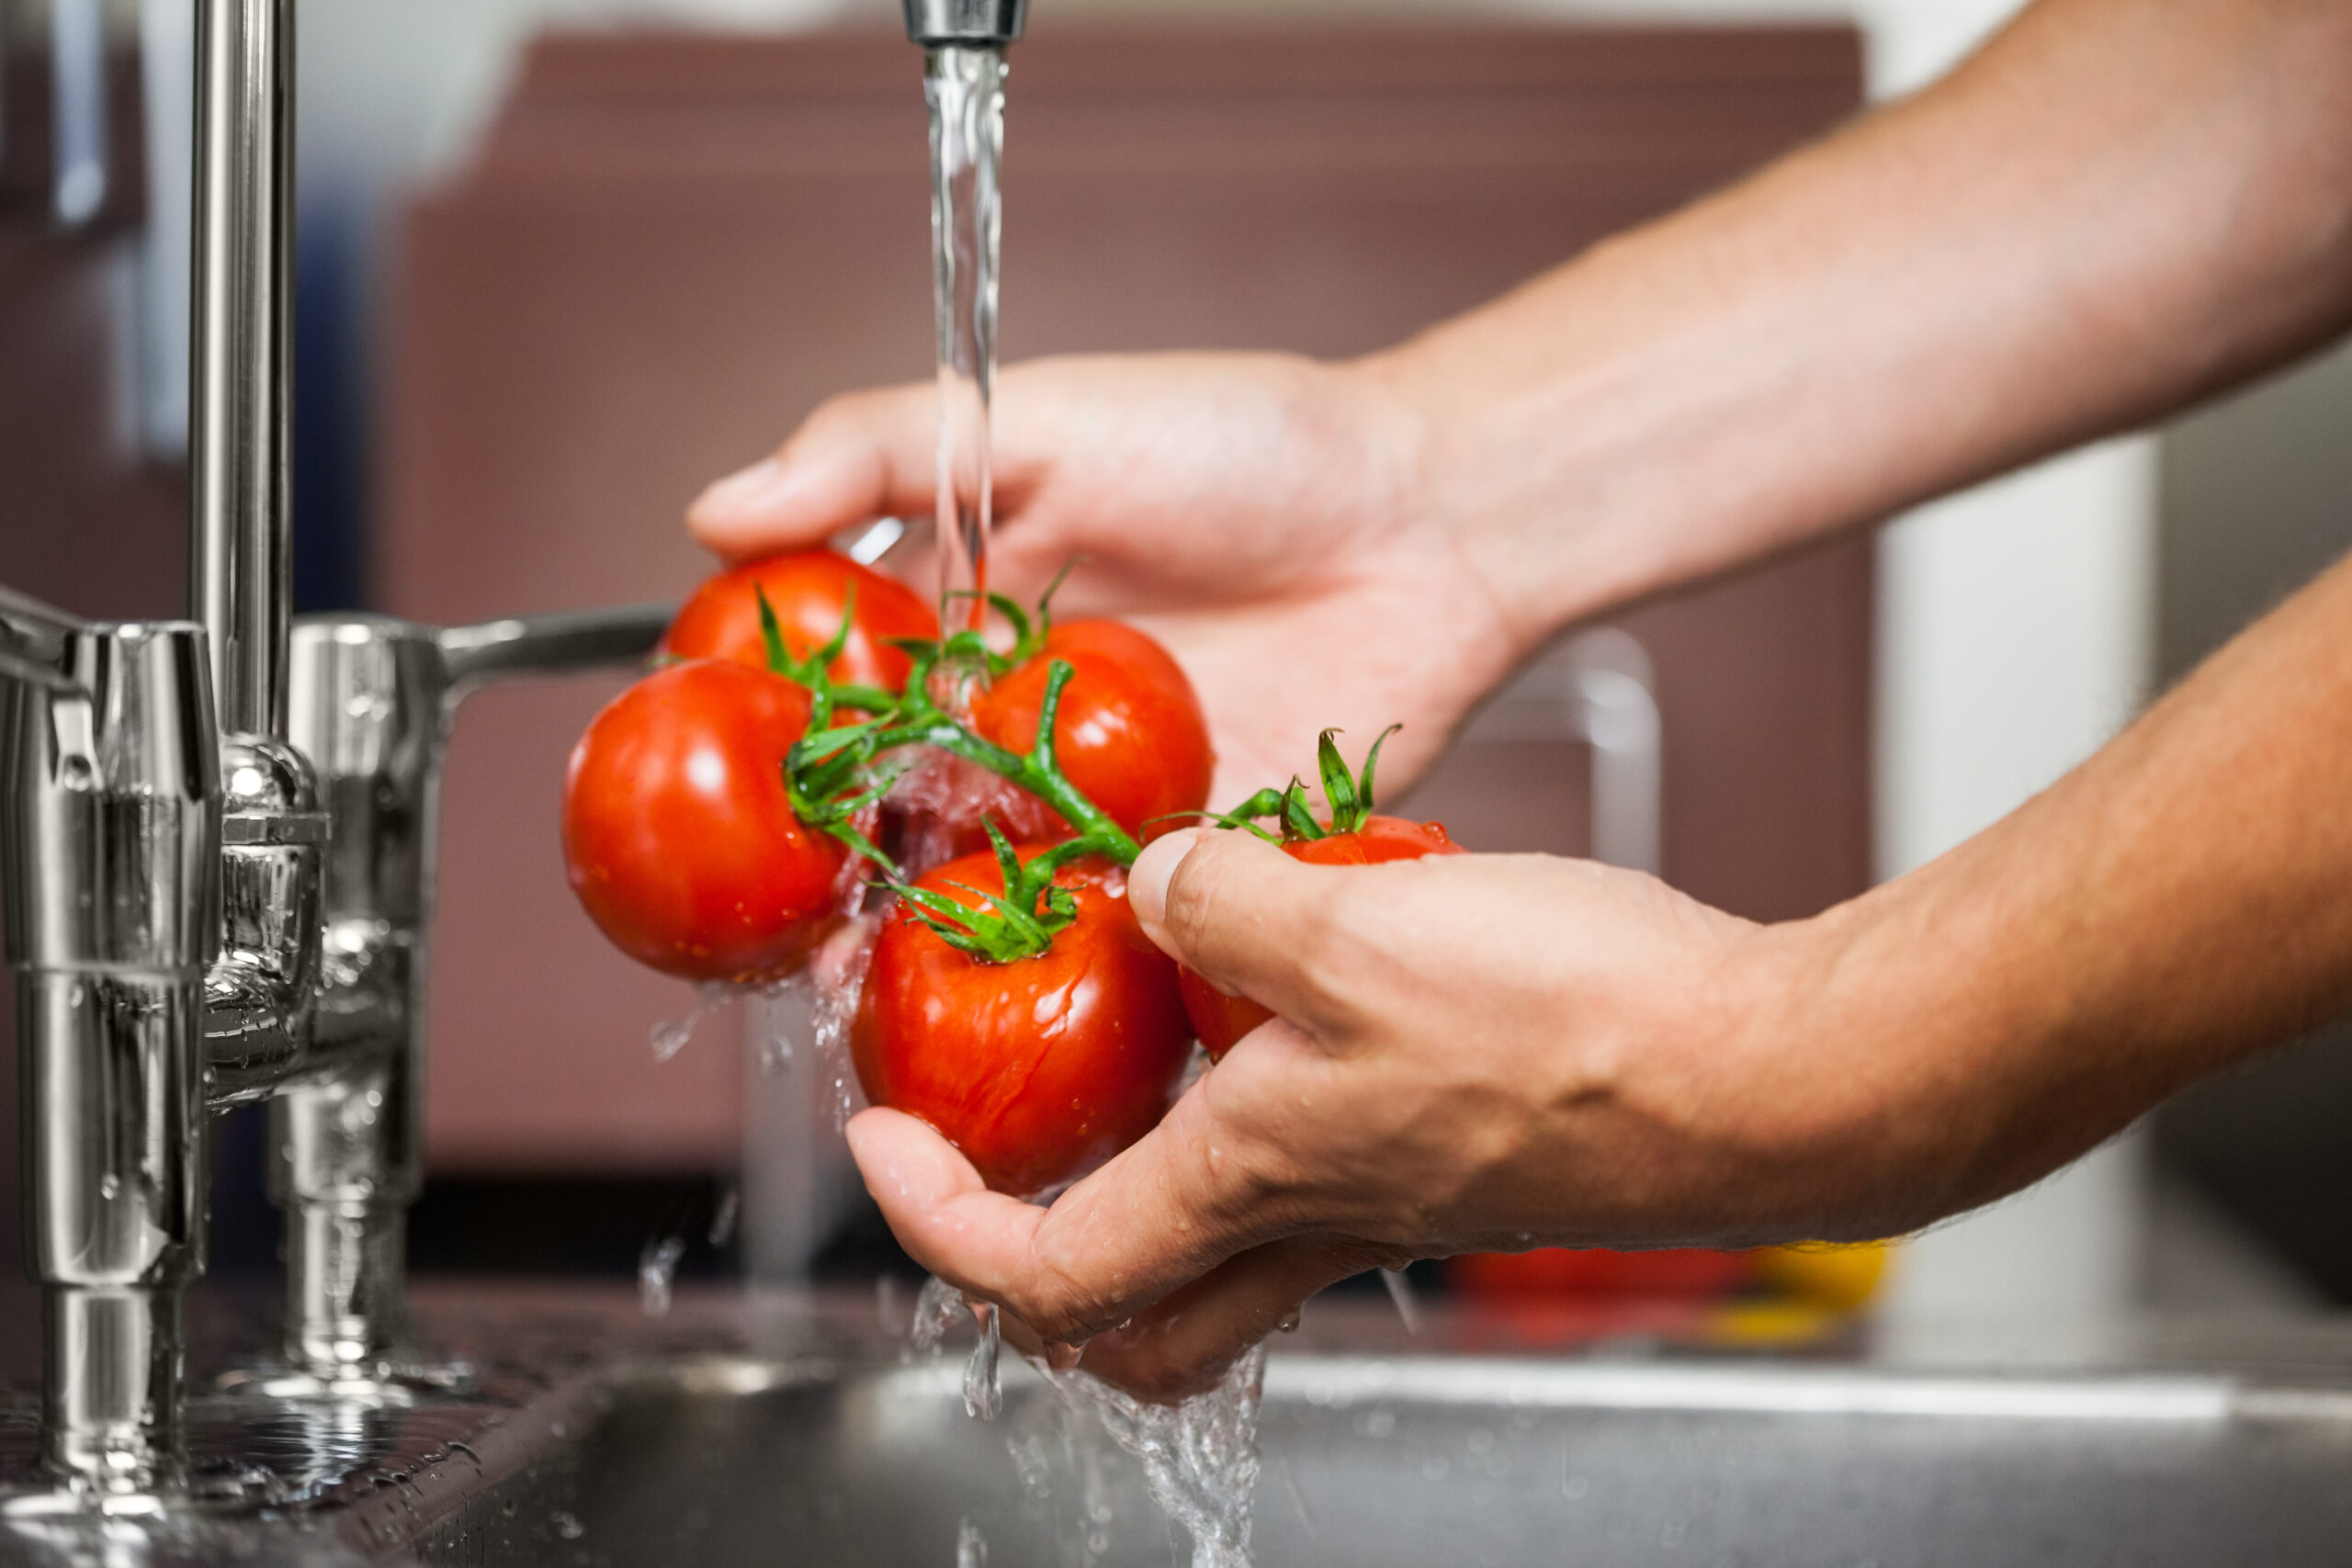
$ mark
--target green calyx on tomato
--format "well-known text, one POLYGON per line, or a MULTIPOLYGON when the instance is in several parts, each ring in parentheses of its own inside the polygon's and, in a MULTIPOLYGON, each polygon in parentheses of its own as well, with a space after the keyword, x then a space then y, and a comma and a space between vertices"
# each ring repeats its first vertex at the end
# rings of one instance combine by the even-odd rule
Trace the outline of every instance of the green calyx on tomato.
POLYGON ((1268 841, 1281 843, 1309 841, 1360 831, 1375 813, 1374 777, 1380 748, 1403 726, 1392 724, 1372 743, 1360 775, 1351 771, 1333 739, 1340 730, 1325 729, 1317 739, 1318 773, 1329 810, 1329 823, 1318 822, 1312 812, 1306 785, 1295 775, 1283 790, 1264 789, 1214 821, 1218 828, 1243 828, 1268 841), (1258 818, 1276 818, 1281 827, 1280 836, 1255 826, 1258 818))
POLYGON ((1077 905, 1071 891, 1056 884, 1056 873, 1074 861, 1102 853, 1083 837, 1047 848, 1023 863, 1014 847, 993 821, 983 821, 1005 887, 1001 895, 961 882, 951 885, 981 898, 984 908, 974 908, 942 893, 913 886, 896 884, 894 889, 914 912, 913 917, 948 944, 985 963, 1004 964, 1042 954, 1077 919, 1077 905))
MULTIPOLYGON (((1001 654, 989 648, 980 631, 969 628, 954 633, 938 645, 938 664, 952 668, 958 666, 991 679, 1002 677, 1035 658, 1043 650, 1053 627, 1051 600, 1083 557, 1072 557, 1057 573, 1038 597, 1034 620, 1020 604, 1003 593, 988 592, 986 602, 1006 619, 1015 634, 1012 648, 1001 654)), ((900 643, 900 648, 919 660, 924 650, 921 644, 900 643)), ((973 598, 972 591, 962 589, 950 597, 973 598)))
POLYGON ((769 671, 804 686, 811 695, 811 728, 821 728, 830 725, 833 709, 838 705, 870 711, 886 711, 896 705, 897 696, 887 690, 834 681, 828 672, 847 649, 856 624, 857 585, 854 581, 846 585, 842 617, 831 639, 801 660, 792 658, 778 617, 763 586, 753 585, 764 654, 769 671))
MULTIPOLYGON (((1159 1121, 1182 1077, 1193 1036, 1177 986, 1177 965, 1144 935, 1109 866, 1091 861, 1064 866, 1055 880, 1072 917, 1047 951, 1018 963, 988 964, 944 941, 910 901, 901 901, 883 922, 849 1030, 852 1059, 869 1100, 923 1120, 962 1152, 992 1190, 1026 1196, 1075 1178, 1132 1144, 1159 1121)), ((985 851, 934 868, 916 886, 944 900, 975 906, 1001 885, 998 855, 985 851)), ((1024 845, 1016 855, 1033 860, 1048 852, 1024 845)))
MULTIPOLYGON (((1144 823, 1170 806, 1198 805, 1205 795, 1212 756, 1196 701, 1179 667, 1145 634, 1109 621, 1054 626, 1051 600, 1070 569, 1065 566, 1030 612, 1001 593, 986 596, 1013 633, 1007 652, 993 651, 976 627, 940 637, 936 620, 899 585, 830 552, 790 552, 730 568, 698 589, 664 640, 672 661, 718 657, 784 679, 806 695, 805 726, 780 755, 781 785, 796 827, 878 866, 896 886, 901 873, 874 839, 876 811, 923 746, 962 760, 1012 785, 995 807, 1022 840, 1063 838, 1042 870, 1006 861, 1005 890, 969 918, 925 905, 922 917, 967 955, 996 964, 1041 953, 1068 925, 1067 900, 1051 887, 1055 869, 1091 855, 1123 868, 1135 861, 1144 823), (1067 767, 1057 744, 1074 747, 1067 767)), ((1001 850, 1007 838, 993 825, 989 837, 1001 850)))
MULTIPOLYGON (((1284 854, 1306 864, 1328 867, 1356 867, 1463 853, 1439 824, 1374 815, 1374 776, 1380 746, 1399 727, 1392 726, 1373 744, 1360 776, 1351 774, 1338 751, 1331 730, 1324 731, 1318 744, 1318 769, 1331 812, 1329 822, 1318 822, 1310 812, 1306 789, 1295 778, 1284 790, 1265 789, 1216 822, 1222 828, 1243 828, 1277 845, 1284 854), (1281 838, 1256 826, 1254 818, 1276 818, 1282 829, 1281 838)), ((1272 1010, 1247 996, 1222 992, 1197 972, 1182 968, 1178 986, 1190 1021, 1212 1062, 1219 1061, 1237 1042, 1275 1017, 1272 1010)))
MULTIPOLYGON (((987 769, 1045 802, 1070 826, 1080 853, 1097 853, 1123 867, 1132 864, 1141 849, 1134 838, 1070 781, 1057 758, 1056 723, 1064 693, 1076 670, 1068 660, 1056 660, 1049 666, 1035 739, 1027 752, 1017 752, 978 736, 934 703, 929 694, 929 677, 944 653, 945 645, 910 649, 915 660, 904 689, 889 711, 845 725, 813 730, 787 752, 785 765, 796 811, 805 823, 837 836, 856 830, 849 818, 887 792, 896 774, 876 763, 886 751, 923 743, 987 769)), ((888 866, 867 845, 860 852, 888 866)))
POLYGON ((855 595, 850 634, 825 669, 834 683, 894 693, 902 683, 910 660, 894 643, 901 637, 937 639, 940 625, 929 604, 907 586, 829 548, 789 550, 731 565, 704 581, 684 603, 662 641, 660 654, 666 659, 719 658, 783 674, 771 660, 758 601, 765 599, 788 652, 804 657, 835 637, 850 597, 855 595))

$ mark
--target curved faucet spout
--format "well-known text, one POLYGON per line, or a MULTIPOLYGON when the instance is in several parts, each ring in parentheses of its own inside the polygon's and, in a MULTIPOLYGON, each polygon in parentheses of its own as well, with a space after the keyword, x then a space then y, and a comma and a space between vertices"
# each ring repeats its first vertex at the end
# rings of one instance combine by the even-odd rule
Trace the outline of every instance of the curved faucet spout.
POLYGON ((313 764, 332 829, 325 850, 322 903, 325 951, 313 1030, 313 1067, 272 1100, 272 1191, 287 1220, 286 1354, 294 1363, 327 1379, 381 1378, 414 1369, 405 1343, 404 1231, 406 1210, 421 1188, 425 987, 439 768, 450 719, 466 694, 491 681, 628 664, 654 649, 675 608, 657 604, 509 618, 446 630, 382 615, 314 615, 296 621, 289 661, 289 737, 313 764))

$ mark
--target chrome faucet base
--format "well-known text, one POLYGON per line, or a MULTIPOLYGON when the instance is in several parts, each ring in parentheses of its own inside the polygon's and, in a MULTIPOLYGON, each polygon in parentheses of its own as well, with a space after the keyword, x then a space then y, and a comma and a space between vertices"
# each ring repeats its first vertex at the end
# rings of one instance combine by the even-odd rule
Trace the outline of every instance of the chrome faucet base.
POLYGON ((323 1380, 436 1378, 448 1370, 418 1364, 407 1343, 403 1247, 406 1209, 421 1188, 426 934, 433 903, 432 853, 443 745, 455 710, 469 692, 495 680, 625 663, 649 654, 670 622, 666 604, 505 620, 445 630, 382 615, 324 615, 297 622, 289 652, 289 735, 314 762, 332 824, 322 886, 324 957, 312 1032, 319 1069, 290 1082, 272 1104, 272 1196, 286 1214, 288 1264, 284 1351, 290 1364, 323 1380))
POLYGON ((420 1181, 404 1134, 392 1124, 414 1112, 404 1085, 409 1064, 401 1055, 386 1055, 291 1084, 272 1104, 272 1195, 285 1214, 287 1286, 284 1349, 291 1365, 327 1379, 390 1378, 403 1371, 408 1345, 405 1258, 406 1213, 420 1181))
POLYGON ((13 641, 58 674, 57 682, 12 686, 0 732, 0 863, 9 962, 16 970, 28 1187, 28 1270, 45 1290, 44 1463, 60 1477, 108 1493, 146 1487, 172 1471, 178 1427, 181 1292, 202 1268, 204 1216, 203 980, 218 942, 220 863, 219 763, 202 630, 187 624, 89 626, 13 600, 1 609, 13 641))
POLYGON ((108 1495, 149 1493, 171 1480, 178 1461, 183 1348, 181 1283, 149 1290, 53 1285, 43 1293, 47 1415, 41 1435, 41 1463, 51 1474, 108 1495))

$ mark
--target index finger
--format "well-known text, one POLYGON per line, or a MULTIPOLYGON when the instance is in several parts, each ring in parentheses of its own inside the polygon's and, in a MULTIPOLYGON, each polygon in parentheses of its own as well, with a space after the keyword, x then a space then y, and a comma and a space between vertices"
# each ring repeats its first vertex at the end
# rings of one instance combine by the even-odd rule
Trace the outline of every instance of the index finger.
POLYGON ((710 485, 688 506, 687 522, 697 541, 728 559, 740 559, 786 547, 816 545, 843 528, 886 515, 927 513, 932 511, 936 479, 937 403, 935 388, 919 384, 843 395, 823 403, 772 456, 710 485))

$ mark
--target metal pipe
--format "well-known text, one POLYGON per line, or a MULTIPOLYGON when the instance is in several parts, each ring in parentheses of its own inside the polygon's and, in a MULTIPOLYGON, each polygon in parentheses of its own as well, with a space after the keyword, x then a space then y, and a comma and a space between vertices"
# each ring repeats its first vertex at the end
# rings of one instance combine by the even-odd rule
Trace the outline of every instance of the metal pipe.
POLYGON ((677 612, 674 604, 665 602, 509 618, 440 631, 435 637, 452 690, 507 675, 550 675, 622 664, 643 658, 653 649, 677 612))
POLYGON ((285 650, 290 607, 290 463, 294 0, 198 0, 190 453, 190 592, 192 615, 210 631, 216 702, 222 731, 231 735, 283 736, 286 712, 285 650))
POLYGON ((1657 874, 1662 874, 1663 729, 1652 662, 1642 643, 1620 628, 1601 627, 1579 636, 1566 649, 1574 727, 1591 744, 1591 856, 1601 862, 1657 874))

